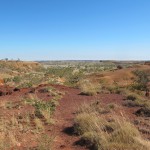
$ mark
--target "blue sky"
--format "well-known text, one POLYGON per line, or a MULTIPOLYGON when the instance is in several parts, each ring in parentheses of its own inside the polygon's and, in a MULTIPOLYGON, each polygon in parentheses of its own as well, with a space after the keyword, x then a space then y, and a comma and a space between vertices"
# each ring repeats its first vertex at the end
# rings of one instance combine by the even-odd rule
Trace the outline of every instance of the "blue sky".
POLYGON ((15 59, 19 58, 25 60, 51 60, 74 59, 80 60, 81 59, 109 59, 128 60, 126 59, 135 60, 150 60, 150 0, 0 0, 0 59, 4 58, 15 59))

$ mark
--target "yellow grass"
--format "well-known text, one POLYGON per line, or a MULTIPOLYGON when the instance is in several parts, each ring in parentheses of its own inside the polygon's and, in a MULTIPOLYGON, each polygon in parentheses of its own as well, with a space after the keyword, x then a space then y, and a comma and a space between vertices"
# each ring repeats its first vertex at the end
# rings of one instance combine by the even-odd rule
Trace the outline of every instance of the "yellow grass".
POLYGON ((81 95, 82 94, 90 96, 96 95, 98 91, 98 84, 93 83, 88 80, 84 80, 80 81, 79 86, 81 91, 81 95))
POLYGON ((81 135, 82 139, 87 140, 90 145, 94 145, 94 149, 99 150, 149 150, 148 146, 150 142, 143 140, 139 132, 136 127, 132 124, 130 122, 126 117, 122 116, 118 116, 112 112, 110 120, 103 115, 100 115, 95 108, 95 111, 89 104, 89 108, 87 110, 87 107, 83 106, 83 110, 82 108, 78 113, 75 119, 75 130, 81 135))

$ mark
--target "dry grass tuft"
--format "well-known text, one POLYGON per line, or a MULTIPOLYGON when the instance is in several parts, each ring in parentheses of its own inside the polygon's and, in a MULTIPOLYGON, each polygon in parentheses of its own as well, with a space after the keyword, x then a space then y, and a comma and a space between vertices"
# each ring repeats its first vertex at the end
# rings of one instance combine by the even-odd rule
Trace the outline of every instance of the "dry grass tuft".
POLYGON ((83 109, 81 106, 80 112, 79 110, 75 119, 75 131, 79 134, 81 135, 82 139, 88 143, 89 143, 89 146, 93 146, 94 148, 92 149, 101 150, 148 150, 148 145, 150 144, 149 142, 142 139, 139 132, 136 127, 132 124, 131 124, 127 118, 122 115, 123 116, 117 116, 116 114, 112 113, 111 118, 107 118, 99 113, 96 108, 87 105, 85 106, 84 104, 83 109))
POLYGON ((81 92, 81 94, 85 95, 90 96, 96 95, 99 90, 98 89, 98 85, 93 83, 88 80, 83 80, 81 81, 80 81, 79 85, 81 92))

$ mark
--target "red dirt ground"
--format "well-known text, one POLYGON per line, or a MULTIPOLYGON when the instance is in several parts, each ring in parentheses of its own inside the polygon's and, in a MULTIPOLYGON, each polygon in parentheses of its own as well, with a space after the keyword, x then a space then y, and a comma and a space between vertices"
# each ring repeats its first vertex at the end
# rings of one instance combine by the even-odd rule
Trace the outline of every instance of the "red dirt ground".
MULTIPOLYGON (((126 114, 128 118, 132 121, 136 120, 138 117, 135 116, 134 113, 137 109, 140 109, 137 107, 131 108, 122 106, 123 101, 124 97, 122 95, 114 94, 99 94, 95 96, 90 96, 80 95, 80 91, 79 89, 71 88, 60 85, 54 85, 52 86, 61 92, 65 92, 65 94, 61 100, 59 100, 59 105, 56 110, 54 114, 53 119, 55 120, 55 124, 51 126, 46 127, 48 134, 52 135, 56 137, 54 143, 54 150, 84 150, 88 149, 88 148, 75 144, 76 142, 80 140, 80 137, 73 134, 73 129, 72 129, 74 121, 75 114, 79 106, 84 103, 84 102, 89 103, 95 100, 99 100, 104 104, 114 103, 120 106, 118 110, 119 113, 120 109, 122 112, 126 114)), ((22 90, 14 92, 14 90, 10 95, 6 95, 0 96, 0 102, 5 101, 14 101, 12 102, 18 101, 28 93, 29 93, 31 89, 22 89, 22 90)), ((46 94, 42 93, 37 93, 38 97, 43 98, 43 100, 48 98, 50 97, 46 94)), ((37 86, 36 91, 41 88, 51 86, 53 85, 42 85, 38 87, 37 86)), ((2 113, 7 115, 7 116, 11 115, 12 111, 7 111, 2 113)), ((6 87, 1 87, 0 90, 2 91, 6 91, 6 87)), ((29 107, 24 110, 21 111, 25 112, 31 109, 30 107, 29 107)), ((20 146, 19 150, 25 150, 25 148, 21 147, 20 146)), ((10 88, 11 91, 14 88, 10 88)), ((20 111, 18 110, 12 110, 15 111, 20 111)))
POLYGON ((61 99, 59 103, 60 103, 55 113, 54 117, 57 121, 52 130, 57 136, 55 143, 54 142, 55 148, 53 149, 57 150, 61 149, 66 150, 83 150, 87 148, 85 147, 81 147, 74 144, 79 140, 79 137, 72 135, 72 130, 73 122, 75 115, 75 113, 80 105, 84 103, 84 102, 89 103, 92 101, 99 100, 104 104, 114 103, 120 106, 118 110, 118 114, 121 110, 121 112, 125 113, 126 116, 133 121, 134 120, 137 118, 133 113, 140 108, 133 108, 123 107, 122 105, 124 97, 120 95, 116 94, 100 94, 96 96, 88 96, 80 95, 80 90, 71 88, 69 88, 62 86, 55 86, 55 88, 60 90, 61 91, 65 91, 66 93, 66 95, 61 99))

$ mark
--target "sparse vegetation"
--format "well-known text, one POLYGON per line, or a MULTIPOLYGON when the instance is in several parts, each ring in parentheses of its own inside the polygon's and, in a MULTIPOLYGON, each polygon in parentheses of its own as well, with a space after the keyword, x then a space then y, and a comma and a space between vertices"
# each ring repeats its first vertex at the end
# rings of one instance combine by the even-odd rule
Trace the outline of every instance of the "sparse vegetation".
MULTIPOLYGON (((61 94, 53 88, 47 88, 46 92, 48 93, 52 91, 53 91, 53 99, 49 101, 46 101, 39 99, 37 95, 33 94, 28 95, 28 97, 21 101, 14 102, 12 101, 8 101, 4 103, 1 103, 1 109, 6 111, 9 110, 10 112, 14 110, 18 110, 18 112, 13 114, 10 114, 10 116, 0 116, 0 149, 2 150, 11 149, 13 148, 18 149, 18 147, 20 147, 23 142, 24 137, 29 135, 38 143, 35 149, 44 150, 52 149, 52 143, 54 138, 51 137, 47 135, 48 134, 43 135, 45 132, 45 127, 47 124, 50 125, 54 123, 54 120, 52 119, 52 115, 54 111, 56 106, 58 105, 58 101, 61 97, 61 94), (31 110, 27 112, 22 114, 20 111, 29 106, 33 106, 31 110)), ((30 144, 34 141, 30 140, 27 146, 28 149, 32 148, 30 144)))
MULTIPOLYGON (((22 61, 14 62, 14 64, 8 60, 7 62, 0 62, 0 73, 2 73, 2 77, 0 91, 0 109, 0 149, 4 150, 11 149, 18 149, 23 147, 28 150, 51 150, 54 144, 60 144, 58 140, 67 137, 60 137, 55 140, 55 127, 58 128, 56 132, 59 132, 60 128, 71 135, 72 130, 79 136, 74 139, 81 138, 79 143, 93 148, 90 149, 103 150, 148 150, 150 143, 144 139, 149 139, 149 124, 150 110, 149 93, 146 97, 145 91, 149 92, 150 72, 148 67, 143 65, 135 65, 131 63, 123 62, 112 62, 106 61, 84 62, 50 62, 44 63, 44 66, 35 63, 23 63, 22 61), (76 114, 74 127, 74 131, 72 128, 65 131, 63 127, 69 125, 72 123, 71 114, 75 114, 76 114), (84 103, 76 113, 73 110, 72 106, 78 107, 83 101, 84 103), (61 101, 61 105, 57 110, 56 114, 53 115, 59 103, 59 101, 66 93, 66 96, 61 101), (97 100, 89 104, 93 99, 97 99, 97 100), (136 120, 131 120, 133 115, 136 120), (124 113, 120 113, 121 110, 125 110, 124 113), (125 118, 125 114, 130 116, 125 118)), ((59 148, 65 148, 65 144, 60 146, 59 148)), ((72 145, 70 139, 68 144, 72 145)), ((61 133, 62 135, 66 133, 61 133)))

